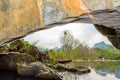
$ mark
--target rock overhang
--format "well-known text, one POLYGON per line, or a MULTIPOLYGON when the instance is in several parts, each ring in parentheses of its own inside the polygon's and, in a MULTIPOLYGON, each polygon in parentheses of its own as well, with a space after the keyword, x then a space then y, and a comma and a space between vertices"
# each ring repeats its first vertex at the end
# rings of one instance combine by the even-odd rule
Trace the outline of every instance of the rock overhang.
MULTIPOLYGON (((0 5, 0 45, 2 45, 8 42, 24 36, 30 33, 35 31, 52 27, 58 25, 75 22, 88 23, 90 23, 100 25, 103 27, 107 27, 115 30, 119 30, 120 22, 119 24, 120 18, 120 0, 28 0, 30 1, 24 0, 1 0, 0 5)), ((119 34, 120 33, 116 33, 117 31, 115 33, 114 37, 116 37, 116 34, 117 34, 117 39, 119 34)), ((113 42, 112 39, 111 41, 113 42)), ((117 44, 119 45, 118 42, 117 44)))

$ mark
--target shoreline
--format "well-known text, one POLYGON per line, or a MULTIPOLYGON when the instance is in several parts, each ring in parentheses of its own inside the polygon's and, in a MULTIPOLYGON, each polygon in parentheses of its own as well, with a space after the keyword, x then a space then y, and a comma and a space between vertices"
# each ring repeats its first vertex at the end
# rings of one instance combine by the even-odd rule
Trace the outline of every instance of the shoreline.
POLYGON ((120 60, 71 60, 74 62, 120 62, 120 60))

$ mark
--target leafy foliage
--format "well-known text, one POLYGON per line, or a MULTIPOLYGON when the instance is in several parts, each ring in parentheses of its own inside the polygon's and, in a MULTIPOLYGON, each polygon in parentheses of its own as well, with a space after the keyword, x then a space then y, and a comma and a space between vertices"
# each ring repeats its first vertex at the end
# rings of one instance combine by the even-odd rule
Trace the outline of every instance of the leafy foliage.
POLYGON ((62 36, 61 34, 60 40, 62 47, 60 50, 49 50, 49 53, 52 58, 56 60, 57 58, 57 60, 64 59, 71 59, 78 60, 79 59, 86 60, 93 59, 91 60, 95 59, 98 59, 98 54, 93 50, 88 47, 85 43, 81 43, 79 40, 75 39, 73 35, 71 35, 73 34, 69 32, 71 31, 63 31, 62 36))
POLYGON ((49 50, 49 53, 52 58, 56 60, 57 58, 57 60, 64 59, 71 59, 78 60, 79 59, 86 60, 93 59, 91 60, 98 59, 98 54, 93 50, 88 47, 85 43, 81 43, 79 40, 75 39, 71 32, 69 31, 63 31, 62 36, 61 34, 60 40, 62 47, 60 50, 49 50))
POLYGON ((120 60, 120 51, 115 48, 114 47, 110 45, 108 49, 102 49, 96 48, 95 51, 99 54, 99 58, 102 59, 102 58, 106 59, 115 60, 120 60))
POLYGON ((26 41, 23 39, 22 41, 25 47, 29 47, 31 44, 27 41, 26 41))
POLYGON ((89 48, 87 45, 85 47, 82 43, 81 46, 80 46, 76 48, 71 50, 71 52, 66 54, 67 53, 64 53, 61 49, 59 50, 49 50, 49 53, 52 59, 53 58, 54 60, 58 59, 56 60, 67 59, 78 60, 82 59, 80 60, 91 60, 98 59, 98 55, 94 50, 89 48))

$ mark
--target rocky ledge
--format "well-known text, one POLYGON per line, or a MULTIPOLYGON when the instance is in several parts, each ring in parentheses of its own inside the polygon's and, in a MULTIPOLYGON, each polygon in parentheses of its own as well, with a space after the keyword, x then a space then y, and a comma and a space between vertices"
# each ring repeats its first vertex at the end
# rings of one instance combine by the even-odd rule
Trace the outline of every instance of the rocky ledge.
POLYGON ((62 80, 62 76, 58 74, 57 70, 58 71, 68 71, 81 74, 82 73, 87 73, 91 71, 89 69, 82 66, 80 67, 78 67, 66 64, 60 64, 55 61, 54 60, 55 64, 51 63, 48 63, 52 60, 49 55, 48 52, 44 52, 39 50, 38 48, 33 45, 31 45, 27 43, 22 40, 18 40, 16 41, 12 43, 7 46, 5 46, 1 48, 0 49, 0 69, 4 71, 5 70, 14 72, 19 75, 17 76, 28 77, 33 77, 35 78, 49 80, 47 79, 56 80, 62 80))
POLYGON ((81 74, 90 73, 92 71, 90 69, 84 66, 80 65, 79 66, 75 65, 74 64, 72 61, 71 63, 63 64, 49 65, 48 66, 52 68, 57 70, 58 72, 62 72, 66 71, 77 74, 81 74))
POLYGON ((33 77, 35 78, 49 80, 47 79, 56 80, 62 80, 62 77, 54 70, 48 67, 41 62, 43 62, 50 59, 50 58, 47 52, 43 52, 38 50, 34 45, 28 45, 24 44, 24 41, 20 40, 18 40, 12 43, 7 46, 5 46, 1 48, 0 49, 0 69, 4 71, 4 70, 15 72, 18 76, 27 77, 33 77))

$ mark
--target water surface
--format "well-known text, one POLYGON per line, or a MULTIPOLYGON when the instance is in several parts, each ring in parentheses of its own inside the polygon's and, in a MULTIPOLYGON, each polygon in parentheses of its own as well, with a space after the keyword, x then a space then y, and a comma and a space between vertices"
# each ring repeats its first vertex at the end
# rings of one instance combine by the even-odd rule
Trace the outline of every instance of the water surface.
POLYGON ((91 62, 74 62, 74 64, 80 66, 78 65, 88 66, 91 70, 91 72, 86 74, 81 75, 68 72, 60 72, 60 73, 63 77, 64 75, 63 80, 120 80, 120 62, 109 62, 111 61, 107 62, 98 62, 95 61, 91 62))

